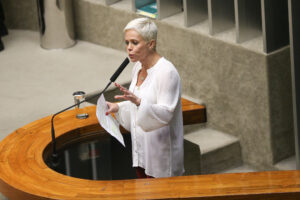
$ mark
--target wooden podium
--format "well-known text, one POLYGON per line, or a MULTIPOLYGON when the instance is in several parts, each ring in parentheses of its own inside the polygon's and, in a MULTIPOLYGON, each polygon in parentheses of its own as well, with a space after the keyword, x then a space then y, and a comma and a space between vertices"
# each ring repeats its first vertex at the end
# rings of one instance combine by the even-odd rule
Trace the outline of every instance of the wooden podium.
MULTIPOLYGON (((234 199, 277 199, 284 200, 295 199, 300 199, 300 171, 283 171, 229 174, 202 175, 165 178, 146 179, 110 180, 99 181, 76 178, 61 174, 49 168, 45 163, 44 159, 51 154, 51 144, 50 123, 51 115, 42 119, 33 122, 23 127, 18 129, 5 138, 0 144, 0 191, 11 200, 50 199, 66 199, 75 200, 80 199, 84 200, 91 199, 175 199, 207 199, 211 200, 234 199)), ((54 119, 57 142, 57 149, 63 149, 64 146, 69 145, 80 140, 84 141, 93 137, 97 137, 94 133, 106 134, 98 123, 95 113, 95 106, 85 108, 90 117, 83 120, 75 118, 75 110, 70 110, 59 115, 54 119)), ((205 112, 205 107, 183 99, 183 109, 184 123, 189 124, 198 123, 206 121, 205 112)))

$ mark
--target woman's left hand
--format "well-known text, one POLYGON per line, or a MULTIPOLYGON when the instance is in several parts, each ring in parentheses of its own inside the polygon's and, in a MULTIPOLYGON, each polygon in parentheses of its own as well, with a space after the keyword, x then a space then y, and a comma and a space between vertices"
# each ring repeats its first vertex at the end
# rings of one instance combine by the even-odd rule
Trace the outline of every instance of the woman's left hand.
POLYGON ((137 105, 138 106, 140 105, 141 99, 136 96, 131 92, 129 90, 122 86, 117 83, 115 83, 115 86, 119 88, 122 93, 123 91, 123 95, 117 95, 116 94, 115 99, 121 99, 128 100, 137 105))

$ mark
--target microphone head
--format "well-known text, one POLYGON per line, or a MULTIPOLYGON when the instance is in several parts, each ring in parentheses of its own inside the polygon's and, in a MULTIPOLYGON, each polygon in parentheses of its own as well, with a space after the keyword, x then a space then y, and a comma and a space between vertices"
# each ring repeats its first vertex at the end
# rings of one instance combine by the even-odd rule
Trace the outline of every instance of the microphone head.
POLYGON ((120 74, 129 63, 129 60, 127 56, 126 58, 117 70, 112 76, 110 79, 111 82, 115 82, 115 81, 118 77, 120 74))

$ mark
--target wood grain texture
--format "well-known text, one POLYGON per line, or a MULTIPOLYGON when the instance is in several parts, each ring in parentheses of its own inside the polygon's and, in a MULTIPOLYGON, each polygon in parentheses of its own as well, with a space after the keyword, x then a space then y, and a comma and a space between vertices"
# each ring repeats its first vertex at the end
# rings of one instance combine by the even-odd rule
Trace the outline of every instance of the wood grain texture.
POLYGON ((183 117, 183 121, 184 125, 194 124, 199 123, 203 123, 207 121, 206 114, 206 109, 204 105, 200 105, 186 99, 182 98, 182 103, 183 117))
MULTIPOLYGON (((98 181, 88 180, 70 177, 56 172, 51 169, 44 163, 43 156, 49 152, 49 144, 51 143, 50 124, 51 115, 31 123, 23 127, 18 129, 5 138, 0 144, 0 191, 11 200, 29 199, 65 199, 72 200, 99 199, 180 199, 207 199, 212 200, 233 199, 276 199, 281 200, 300 199, 300 171, 279 171, 250 173, 186 176, 166 178, 148 179, 119 180, 115 181, 98 181)), ((102 128, 98 124, 95 114, 95 106, 85 108, 90 116, 88 119, 82 120, 76 118, 74 110, 68 111, 57 116, 54 121, 58 148, 62 148, 65 142, 71 142, 77 138, 92 137, 95 131, 101 132, 102 128)), ((183 113, 189 109, 184 110, 183 105, 183 113)))

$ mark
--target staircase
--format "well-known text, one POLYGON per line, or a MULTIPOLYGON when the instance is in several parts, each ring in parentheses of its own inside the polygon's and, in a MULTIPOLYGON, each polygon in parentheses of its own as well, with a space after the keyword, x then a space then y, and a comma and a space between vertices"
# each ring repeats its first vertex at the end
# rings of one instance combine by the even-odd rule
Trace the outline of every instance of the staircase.
MULTIPOLYGON (((209 174, 222 172, 226 172, 226 170, 231 170, 231 172, 235 172, 238 170, 245 171, 246 167, 241 164, 243 164, 242 160, 240 143, 238 138, 222 132, 208 128, 201 124, 194 125, 188 125, 184 126, 184 131, 185 133, 184 137, 185 141, 185 161, 186 175, 203 174, 209 174), (236 170, 232 169, 236 167, 236 170)), ((247 171, 253 171, 250 167, 247 171)))
MULTIPOLYGON (((235 173, 254 172, 258 170, 253 167, 243 163, 241 152, 241 148, 240 144, 239 139, 231 135, 206 127, 205 124, 195 124, 193 125, 184 125, 184 134, 185 156, 185 175, 208 174, 219 173, 217 174, 226 173, 235 173)), ((295 156, 291 156, 275 164, 274 165, 274 170, 296 170, 296 161, 295 156)))

